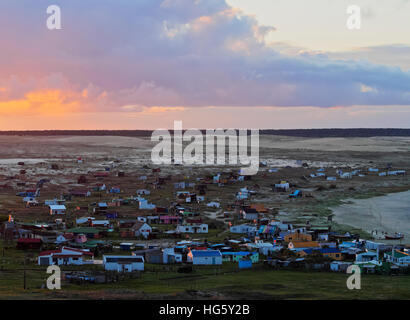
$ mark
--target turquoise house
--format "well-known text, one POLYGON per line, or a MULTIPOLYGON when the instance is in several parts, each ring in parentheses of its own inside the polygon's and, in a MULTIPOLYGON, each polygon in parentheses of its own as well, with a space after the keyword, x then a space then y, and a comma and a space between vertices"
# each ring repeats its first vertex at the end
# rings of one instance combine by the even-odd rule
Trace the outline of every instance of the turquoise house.
POLYGON ((246 257, 250 259, 252 262, 253 263, 257 263, 259 260, 259 253, 257 252, 240 251, 238 252, 222 252, 222 260, 225 262, 238 262, 242 259, 246 257))

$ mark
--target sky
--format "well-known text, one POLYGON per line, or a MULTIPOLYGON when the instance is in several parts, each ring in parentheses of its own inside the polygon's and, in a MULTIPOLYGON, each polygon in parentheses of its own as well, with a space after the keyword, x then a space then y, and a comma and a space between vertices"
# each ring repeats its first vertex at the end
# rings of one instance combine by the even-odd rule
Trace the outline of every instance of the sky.
POLYGON ((184 128, 366 128, 371 127, 410 128, 410 0, 158 0, 3 0, 0 4, 0 130, 89 129, 147 129, 172 128, 174 120, 182 120, 184 128), (47 7, 56 4, 61 8, 61 30, 48 30, 47 25, 47 7), (349 30, 346 25, 349 15, 346 10, 352 3, 361 9, 361 29, 349 30))

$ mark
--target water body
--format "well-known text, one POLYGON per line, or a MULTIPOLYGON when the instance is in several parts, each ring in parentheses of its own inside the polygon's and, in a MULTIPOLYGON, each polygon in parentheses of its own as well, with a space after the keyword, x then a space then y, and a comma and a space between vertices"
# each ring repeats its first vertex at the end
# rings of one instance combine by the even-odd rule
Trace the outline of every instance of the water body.
POLYGON ((347 199, 345 204, 335 207, 330 208, 334 214, 334 221, 343 224, 352 226, 366 231, 370 233, 373 230, 383 231, 389 234, 393 234, 397 232, 403 233, 405 237, 403 243, 410 243, 410 191, 394 193, 383 196, 375 197, 367 199, 347 199))

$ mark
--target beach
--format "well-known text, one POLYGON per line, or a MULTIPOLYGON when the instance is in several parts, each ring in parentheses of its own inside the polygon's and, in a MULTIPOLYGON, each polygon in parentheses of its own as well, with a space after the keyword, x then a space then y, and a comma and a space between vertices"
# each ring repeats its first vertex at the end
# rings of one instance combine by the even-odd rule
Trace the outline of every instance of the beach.
POLYGON ((410 191, 394 193, 383 196, 376 197, 365 199, 347 199, 345 204, 331 208, 334 214, 334 221, 338 223, 353 226, 364 230, 370 233, 373 230, 377 230, 379 235, 381 230, 382 231, 392 234, 399 232, 404 234, 406 240, 410 238, 410 191))

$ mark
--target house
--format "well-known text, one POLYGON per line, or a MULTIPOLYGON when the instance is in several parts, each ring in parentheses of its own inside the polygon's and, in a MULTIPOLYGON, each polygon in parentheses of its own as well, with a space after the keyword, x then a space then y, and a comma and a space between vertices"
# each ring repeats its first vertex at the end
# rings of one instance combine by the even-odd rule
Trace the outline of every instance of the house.
POLYGON ((163 262, 163 253, 161 250, 157 249, 150 249, 145 252, 145 258, 147 263, 154 264, 162 264, 163 262))
POLYGON ((316 248, 320 248, 320 246, 318 242, 314 241, 297 241, 293 242, 289 242, 288 247, 288 249, 296 251, 301 251, 305 249, 316 248))
POLYGON ((140 196, 143 195, 150 195, 150 191, 146 189, 141 189, 137 190, 136 194, 140 196))
POLYGON ((65 200, 58 199, 54 199, 52 200, 45 200, 44 203, 45 206, 56 205, 63 205, 65 202, 65 200))
POLYGON ((251 194, 249 190, 245 187, 246 188, 241 188, 239 192, 237 193, 236 198, 238 200, 242 200, 247 199, 249 198, 251 194))
POLYGON ((78 225, 85 224, 90 225, 93 219, 94 220, 96 219, 93 217, 81 217, 76 219, 76 224, 78 225))
POLYGON ((101 227, 108 228, 110 225, 110 221, 108 220, 97 220, 93 219, 95 220, 91 220, 91 226, 94 227, 101 227))
POLYGON ((336 261, 332 261, 330 265, 330 270, 333 271, 337 272, 341 272, 345 273, 347 269, 352 263, 350 262, 336 261))
POLYGON ((182 254, 177 252, 176 253, 174 248, 166 248, 162 250, 163 254, 163 262, 164 264, 168 264, 181 263, 182 261, 182 254))
POLYGON ((93 263, 93 257, 94 257, 93 253, 88 250, 71 248, 67 247, 62 248, 58 250, 43 251, 39 254, 38 261, 38 265, 82 265, 88 263, 93 263))
POLYGON ((357 254, 356 253, 356 257, 355 262, 363 262, 378 261, 378 256, 377 252, 369 251, 361 253, 357 254))
POLYGON ((137 219, 138 222, 147 222, 147 218, 142 216, 138 216, 137 219))
POLYGON ((144 210, 154 210, 156 206, 153 204, 148 203, 148 200, 141 198, 140 197, 139 204, 139 209, 144 210))
POLYGON ((176 231, 182 233, 208 233, 208 225, 206 224, 193 224, 189 225, 178 225, 176 231))
POLYGON ((213 201, 208 203, 207 202, 207 207, 218 208, 220 208, 220 203, 213 201))
POLYGON ((259 212, 255 209, 248 207, 244 207, 241 211, 243 218, 243 219, 248 220, 258 220, 259 216, 259 212))
POLYGON ((95 208, 93 208, 93 212, 96 213, 106 214, 107 213, 108 205, 106 202, 99 202, 95 208))
POLYGON ((103 261, 104 269, 108 271, 127 272, 140 271, 144 271, 144 256, 133 256, 135 255, 127 256, 103 255, 103 261))
POLYGON ((232 226, 230 228, 230 232, 233 233, 246 234, 254 232, 256 232, 257 228, 253 225, 244 224, 240 225, 232 226))
POLYGON ((255 250, 255 249, 260 253, 266 255, 274 248, 274 246, 273 244, 268 242, 264 242, 261 240, 255 240, 255 243, 247 243, 246 246, 249 250, 255 250))
POLYGON ((134 219, 135 220, 122 220, 118 221, 118 227, 121 228, 130 228, 138 221, 134 219))
POLYGON ((290 189, 290 185, 289 183, 285 181, 281 181, 280 183, 274 185, 273 190, 273 191, 278 192, 286 192, 290 189))
POLYGON ((50 215, 60 214, 64 214, 66 213, 66 209, 65 205, 49 205, 50 211, 50 215))
POLYGON ((113 187, 112 186, 109 192, 110 193, 114 193, 118 194, 121 193, 120 187, 116 186, 113 187))
POLYGON ((174 183, 174 189, 185 189, 186 185, 185 182, 176 182, 178 183, 174 183))
POLYGON ((152 228, 147 223, 143 222, 136 222, 132 227, 131 229, 134 234, 136 237, 142 236, 147 239, 152 232, 152 228))
POLYGON ((86 189, 74 189, 69 191, 69 195, 75 197, 87 197, 91 196, 91 192, 86 189))
POLYGON ((78 228, 74 228, 66 230, 67 233, 72 233, 75 235, 80 234, 84 234, 86 235, 88 239, 99 238, 101 233, 102 234, 105 233, 100 230, 100 229, 93 227, 76 227, 78 228))
POLYGON ((341 179, 352 179, 353 174, 348 172, 344 173, 341 173, 340 176, 341 179))
POLYGON ((238 262, 243 259, 246 258, 250 260, 254 263, 257 263, 259 260, 259 253, 257 252, 242 251, 236 252, 229 251, 225 252, 222 252, 222 255, 223 261, 236 262, 238 262))
POLYGON ((251 204, 250 207, 252 209, 254 209, 258 211, 258 213, 262 213, 265 214, 269 213, 269 210, 262 204, 251 204))
POLYGON ((120 249, 124 251, 130 251, 132 246, 133 246, 133 243, 123 242, 121 243, 120 244, 120 249))
POLYGON ((222 255, 220 251, 218 250, 192 250, 188 253, 187 258, 187 262, 190 262, 194 265, 221 265, 222 263, 222 255))
POLYGON ((299 255, 303 257, 304 256, 313 254, 318 253, 325 257, 331 258, 338 261, 342 260, 342 255, 341 251, 336 248, 319 248, 321 249, 314 248, 310 248, 308 249, 302 249, 304 250, 298 252, 299 255))
POLYGON ((399 250, 392 250, 392 252, 388 252, 384 253, 384 257, 385 257, 387 262, 390 262, 400 266, 406 266, 406 267, 410 266, 410 254, 404 252, 399 250))

